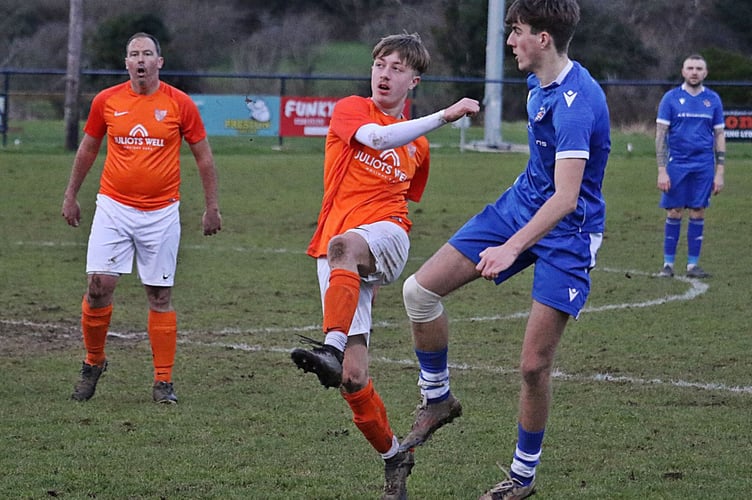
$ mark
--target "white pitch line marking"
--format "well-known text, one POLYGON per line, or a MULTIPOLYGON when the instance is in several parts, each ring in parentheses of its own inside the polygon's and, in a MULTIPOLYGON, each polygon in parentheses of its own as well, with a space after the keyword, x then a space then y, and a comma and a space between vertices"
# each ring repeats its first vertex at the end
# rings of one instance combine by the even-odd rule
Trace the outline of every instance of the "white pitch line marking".
MULTIPOLYGON (((551 375, 554 379, 577 382, 622 383, 644 386, 667 386, 681 388, 693 388, 713 392, 727 392, 741 394, 752 394, 752 386, 731 386, 720 383, 711 383, 693 382, 681 380, 665 380, 657 378, 649 379, 627 376, 619 376, 606 373, 590 375, 572 375, 560 370, 554 370, 551 375)), ((241 343, 201 342, 196 342, 184 339, 181 343, 218 348, 239 350, 249 352, 260 352, 289 353, 292 349, 280 347, 266 347, 241 343)), ((517 373, 518 369, 480 365, 450 363, 449 367, 454 370, 482 372, 505 375, 517 373)), ((379 363, 413 367, 418 368, 418 363, 414 360, 399 360, 375 355, 372 360, 379 363)))
MULTIPOLYGON (((590 375, 571 375, 556 369, 551 375, 556 379, 580 382, 626 383, 636 385, 646 385, 669 386, 681 388, 694 388, 708 391, 752 394, 752 386, 731 386, 720 383, 707 383, 678 380, 648 379, 626 376, 619 376, 606 373, 590 375)), ((690 288, 684 293, 633 303, 611 304, 602 306, 585 308, 583 312, 600 312, 630 308, 641 308, 661 305, 669 302, 694 299, 708 290, 709 285, 699 280, 676 276, 674 279, 690 284, 690 288)), ((293 349, 282 347, 266 347, 241 343, 204 342, 185 339, 184 335, 200 334, 205 332, 182 331, 179 343, 217 348, 227 348, 251 352, 289 353, 293 349)), ((321 325, 310 325, 298 327, 270 327, 251 329, 228 328, 213 333, 225 336, 230 335, 284 333, 319 331, 321 325)), ((71 332, 62 335, 69 336, 78 335, 78 326, 45 324, 24 320, 4 320, 0 319, 0 323, 11 325, 33 327, 51 327, 71 332)), ((527 310, 506 315, 453 319, 452 322, 469 322, 498 321, 522 319, 528 316, 527 310)), ((458 370, 479 371, 500 374, 517 373, 517 369, 488 366, 477 366, 465 364, 450 364, 450 368, 458 370)), ((149 337, 145 332, 123 333, 110 331, 107 335, 117 338, 136 340, 145 340, 149 337)), ((417 362, 413 360, 398 360, 382 357, 373 357, 374 361, 383 363, 418 367, 417 362)), ((651 277, 652 274, 634 270, 627 271, 610 268, 596 268, 601 271, 651 277)), ((398 327, 398 323, 380 322, 373 325, 379 327, 398 327)), ((285 250, 272 250, 278 252, 285 250)))

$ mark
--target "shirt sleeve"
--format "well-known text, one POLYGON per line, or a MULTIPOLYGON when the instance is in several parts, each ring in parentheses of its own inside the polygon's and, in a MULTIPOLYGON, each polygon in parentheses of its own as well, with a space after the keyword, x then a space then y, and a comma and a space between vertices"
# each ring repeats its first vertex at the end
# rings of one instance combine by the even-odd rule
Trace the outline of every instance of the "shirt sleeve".
POLYGON ((84 128, 84 132, 89 135, 98 139, 104 137, 107 131, 107 126, 104 119, 104 104, 106 100, 106 97, 104 93, 100 93, 95 96, 92 102, 86 123, 84 128))
POLYGON ((659 104, 656 122, 663 125, 670 126, 672 117, 672 113, 669 101, 669 93, 666 93, 662 98, 659 104))
POLYGON ((716 129, 721 128, 725 128, 725 117, 724 117, 722 101, 721 102, 720 96, 717 96, 717 104, 714 110, 714 128, 716 129))
POLYGON ((426 187, 429 175, 430 159, 430 151, 427 144, 425 144, 425 149, 421 149, 419 161, 414 175, 412 179, 406 196, 408 200, 415 202, 419 202, 421 199, 426 187))
POLYGON ((578 158, 587 160, 590 156, 590 141, 593 131, 593 127, 595 119, 593 111, 584 95, 576 96, 569 104, 564 104, 565 100, 561 99, 554 113, 554 126, 556 130, 556 159, 578 158))
POLYGON ((198 108, 195 103, 187 94, 179 93, 178 98, 181 116, 181 132, 185 139, 190 144, 195 144, 206 138, 206 131, 198 108))
POLYGON ((330 130, 342 141, 346 144, 351 144, 355 137, 357 130, 363 125, 371 122, 370 113, 370 107, 367 100, 356 96, 351 96, 340 100, 335 105, 330 123, 330 130))

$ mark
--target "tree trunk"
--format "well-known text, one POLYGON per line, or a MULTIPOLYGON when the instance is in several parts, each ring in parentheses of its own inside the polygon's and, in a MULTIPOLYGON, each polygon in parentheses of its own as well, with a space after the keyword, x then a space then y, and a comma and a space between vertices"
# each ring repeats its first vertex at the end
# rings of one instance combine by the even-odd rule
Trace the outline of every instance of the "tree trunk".
POLYGON ((83 34, 83 0, 70 0, 69 23, 69 33, 67 57, 66 83, 64 109, 65 143, 66 150, 74 151, 78 148, 79 116, 79 92, 81 57, 83 34))

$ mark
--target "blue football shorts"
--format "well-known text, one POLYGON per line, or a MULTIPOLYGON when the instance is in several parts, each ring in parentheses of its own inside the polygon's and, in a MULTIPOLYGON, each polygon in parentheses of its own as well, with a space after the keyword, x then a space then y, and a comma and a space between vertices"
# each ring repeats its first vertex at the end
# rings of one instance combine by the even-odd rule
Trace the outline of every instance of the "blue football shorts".
MULTIPOLYGON (((590 277, 589 272, 595 265, 596 255, 602 241, 602 233, 581 233, 547 236, 521 254, 511 267, 501 272, 495 281, 497 285, 501 283, 534 264, 532 295, 534 300, 577 318, 589 295, 590 289, 590 277)), ((504 244, 520 227, 514 221, 512 214, 507 211, 501 201, 491 204, 468 221, 449 239, 449 243, 461 253, 476 264, 480 261, 479 253, 487 248, 504 244)))
POLYGON ((671 182, 671 187, 668 192, 662 194, 660 202, 660 207, 665 209, 676 208, 705 208, 709 206, 714 176, 714 168, 690 169, 670 162, 667 167, 667 172, 671 182))

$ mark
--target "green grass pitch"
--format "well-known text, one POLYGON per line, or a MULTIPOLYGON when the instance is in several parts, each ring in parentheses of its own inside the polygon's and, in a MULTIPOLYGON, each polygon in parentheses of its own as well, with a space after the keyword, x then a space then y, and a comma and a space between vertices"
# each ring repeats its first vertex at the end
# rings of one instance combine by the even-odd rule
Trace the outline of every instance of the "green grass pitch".
MULTIPOLYGON (((61 124, 25 122, 11 133, 8 146, 0 150, 0 443, 0 498, 135 499, 336 499, 379 498, 383 479, 382 462, 350 421, 350 411, 336 390, 322 390, 314 376, 297 371, 288 354, 299 345, 297 333, 319 338, 320 310, 314 263, 304 252, 315 223, 321 195, 322 139, 270 140, 243 138, 212 138, 219 171, 224 230, 210 239, 201 235, 202 193, 192 156, 185 155, 182 206, 183 235, 174 299, 180 331, 174 382, 181 404, 170 407, 151 403, 151 358, 145 331, 146 299, 135 275, 123 276, 116 294, 112 330, 107 349, 110 365, 93 399, 81 405, 68 400, 83 356, 78 323, 84 285, 85 250, 102 156, 79 194, 84 219, 78 229, 67 227, 59 213, 73 154, 62 151, 61 124)), ((642 499, 745 498, 752 490, 750 332, 752 145, 729 143, 725 192, 714 198, 707 215, 702 264, 714 277, 703 281, 653 278, 662 262, 663 211, 658 208, 653 138, 647 133, 614 131, 612 152, 605 183, 609 221, 587 310, 567 328, 557 359, 553 404, 539 472, 537 499, 642 499)), ((412 499, 472 499, 501 479, 496 463, 508 466, 515 443, 519 348, 530 297, 529 271, 497 288, 481 279, 446 299, 451 322, 452 391, 463 401, 465 413, 419 449, 408 485, 412 499)), ((486 154, 458 151, 459 131, 448 128, 432 133, 432 174, 423 202, 411 206, 414 228, 406 278, 471 215, 506 188, 526 164, 524 154, 486 154)), ((375 312, 371 374, 386 405, 395 433, 407 433, 418 401, 417 368, 402 303, 401 281, 380 291, 375 312)), ((524 126, 504 124, 504 139, 522 141, 524 126)), ((684 228, 677 265, 682 270, 685 256, 684 228)), ((470 129, 467 140, 481 137, 481 129, 470 129)))

